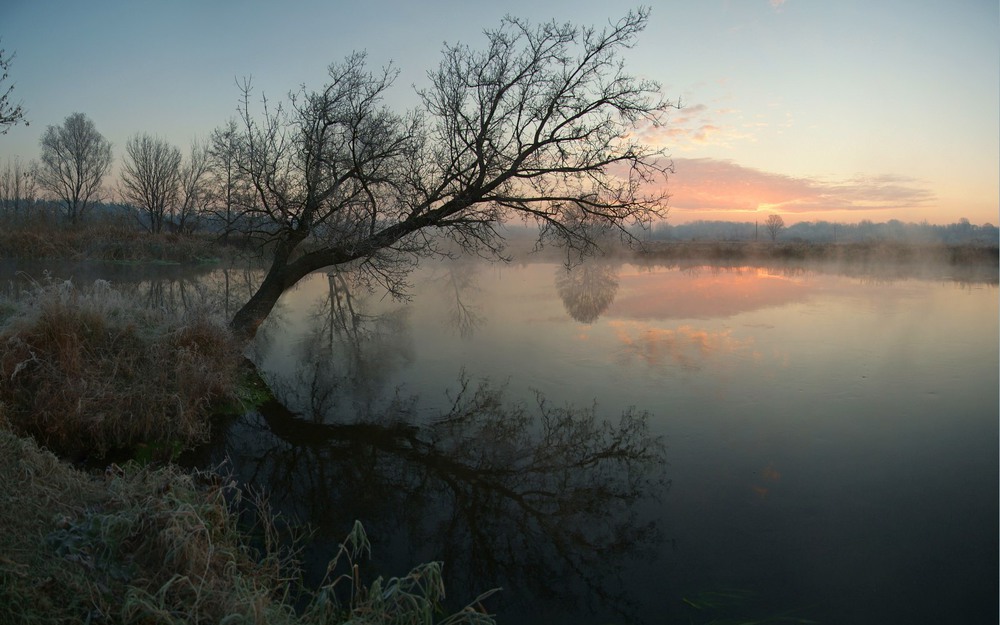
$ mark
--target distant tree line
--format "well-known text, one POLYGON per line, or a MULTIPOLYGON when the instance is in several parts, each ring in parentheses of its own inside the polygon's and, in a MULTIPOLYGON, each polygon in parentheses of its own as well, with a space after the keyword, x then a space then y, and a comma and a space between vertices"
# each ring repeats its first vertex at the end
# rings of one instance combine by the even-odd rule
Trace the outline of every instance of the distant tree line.
POLYGON ((649 235, 652 240, 764 241, 777 239, 788 242, 846 243, 890 241, 897 242, 997 245, 1000 241, 1000 229, 990 223, 979 225, 970 223, 968 219, 962 218, 958 222, 945 225, 937 225, 926 222, 908 223, 895 219, 884 222, 865 220, 854 223, 843 223, 824 221, 808 221, 775 227, 777 222, 738 222, 701 220, 682 224, 663 223, 653 227, 649 235))
POLYGON ((251 230, 255 221, 250 216, 255 200, 242 173, 236 170, 235 121, 217 129, 206 143, 193 142, 187 155, 164 139, 139 132, 128 139, 122 161, 121 178, 116 187, 108 188, 103 184, 114 162, 112 147, 86 115, 73 112, 59 126, 48 126, 40 142, 40 160, 25 162, 16 157, 8 160, 0 170, 0 217, 26 222, 41 219, 62 219, 73 227, 93 216, 129 217, 140 227, 151 233, 170 232, 190 233, 200 229, 213 231, 228 239, 234 232, 251 230))
MULTIPOLYGON (((0 167, 0 217, 25 220, 43 216, 51 220, 62 218, 71 223, 80 218, 81 204, 92 216, 128 218, 150 232, 210 232, 226 239, 255 228, 252 193, 237 168, 236 121, 232 121, 212 133, 207 145, 193 142, 186 160, 178 149, 164 140, 139 133, 128 140, 120 187, 103 196, 97 185, 85 202, 59 190, 74 189, 73 180, 61 185, 43 179, 45 168, 35 161, 24 162, 15 156, 0 167)), ((806 221, 787 226, 776 214, 767 219, 753 222, 699 220, 682 224, 659 223, 646 234, 650 240, 762 241, 781 239, 788 242, 850 243, 879 241, 1000 245, 1000 228, 990 223, 972 224, 966 217, 947 225, 890 220, 883 222, 864 220, 853 223, 806 221)), ((76 113, 68 118, 66 124, 87 125, 86 117, 76 113)), ((45 136, 51 143, 56 132, 50 127, 45 136)), ((106 169, 110 169, 110 158, 105 158, 106 169)))

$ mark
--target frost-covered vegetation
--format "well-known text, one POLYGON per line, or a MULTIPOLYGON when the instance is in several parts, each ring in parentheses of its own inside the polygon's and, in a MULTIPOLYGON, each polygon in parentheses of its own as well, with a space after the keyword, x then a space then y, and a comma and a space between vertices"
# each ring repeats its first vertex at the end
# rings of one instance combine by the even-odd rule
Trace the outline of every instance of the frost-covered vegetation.
POLYGON ((279 526, 262 497, 247 497, 235 483, 218 472, 189 472, 168 462, 172 452, 204 441, 219 403, 239 401, 242 355, 226 326, 206 312, 173 313, 144 307, 102 280, 82 289, 69 282, 50 279, 18 302, 5 302, 0 310, 0 528, 0 623, 306 623, 493 623, 478 602, 452 615, 442 610, 444 587, 441 562, 423 563, 399 578, 359 576, 370 545, 359 523, 330 563, 327 578, 317 590, 303 587, 294 541, 279 526), (157 462, 141 464, 132 460, 93 472, 74 468, 65 459, 87 457, 92 462, 108 451, 127 449, 148 461, 149 455, 135 451, 152 446, 166 451, 157 462))
POLYGON ((180 315, 144 307, 101 280, 83 289, 68 281, 51 280, 37 286, 31 295, 11 307, 0 329, 0 418, 16 433, 32 436, 42 444, 68 457, 100 456, 110 450, 135 448, 139 444, 185 448, 204 440, 208 436, 211 412, 218 403, 236 401, 240 359, 238 347, 222 321, 203 312, 193 311, 180 315))

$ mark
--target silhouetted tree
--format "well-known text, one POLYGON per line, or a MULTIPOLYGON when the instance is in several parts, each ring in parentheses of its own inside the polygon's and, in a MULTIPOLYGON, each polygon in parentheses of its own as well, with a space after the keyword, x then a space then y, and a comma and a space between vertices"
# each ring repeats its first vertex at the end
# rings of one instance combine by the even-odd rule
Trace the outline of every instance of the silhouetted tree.
POLYGON ((174 227, 181 232, 192 232, 200 215, 206 211, 210 198, 210 188, 208 179, 211 163, 207 147, 197 142, 192 143, 190 154, 186 162, 181 165, 179 172, 179 201, 175 210, 171 214, 174 227))
POLYGON ((14 84, 10 84, 4 91, 2 86, 7 80, 9 67, 16 55, 12 53, 8 55, 3 48, 0 48, 0 134, 7 134, 10 127, 22 122, 27 126, 29 123, 24 117, 24 110, 22 104, 13 104, 10 100, 10 96, 14 88, 14 84))
POLYGON ((6 166, 0 173, 0 207, 3 211, 16 217, 21 216, 23 211, 34 204, 37 197, 37 184, 35 174, 36 164, 32 162, 26 165, 22 164, 18 158, 8 159, 6 166))
POLYGON ((91 202, 97 200, 103 178, 110 169, 112 161, 112 145, 97 131, 93 122, 82 113, 73 113, 66 118, 62 126, 48 126, 40 141, 41 153, 37 177, 39 186, 49 191, 64 203, 65 214, 69 222, 75 225, 82 219, 91 202))
POLYGON ((594 250, 594 226, 613 229, 630 240, 629 227, 645 225, 666 212, 663 188, 647 193, 645 183, 664 177, 672 168, 663 151, 639 144, 636 123, 661 124, 670 104, 661 98, 658 84, 630 76, 623 67, 621 51, 632 46, 648 20, 648 9, 639 9, 604 30, 549 23, 534 27, 517 18, 506 18, 498 29, 486 32, 486 47, 478 52, 463 45, 445 46, 440 67, 429 73, 430 87, 419 92, 419 110, 400 115, 384 106, 381 100, 397 74, 392 68, 370 73, 361 53, 329 68, 330 82, 319 91, 293 94, 288 108, 270 106, 265 99, 259 120, 250 111, 251 86, 244 83, 237 166, 255 193, 250 210, 262 225, 252 233, 268 240, 274 256, 262 286, 231 321, 233 330, 251 338, 283 292, 315 269, 355 261, 376 280, 398 294, 406 272, 419 257, 445 251, 441 244, 449 238, 465 250, 500 256, 505 241, 497 226, 514 215, 539 224, 539 242, 558 242, 574 255, 594 250))
POLYGON ((770 214, 765 223, 769 235, 772 241, 775 241, 778 235, 785 225, 782 216, 775 214, 770 214))
POLYGON ((147 229, 152 233, 162 232, 167 211, 172 210, 178 198, 181 179, 181 152, 164 140, 144 134, 138 134, 129 138, 126 144, 126 156, 122 171, 120 193, 124 202, 131 204, 144 213, 148 220, 147 229))
POLYGON ((222 240, 226 241, 243 218, 250 194, 248 182, 242 175, 238 167, 238 152, 240 148, 240 129, 235 120, 230 120, 227 125, 213 131, 209 144, 208 151, 211 176, 211 203, 207 211, 222 227, 222 240))

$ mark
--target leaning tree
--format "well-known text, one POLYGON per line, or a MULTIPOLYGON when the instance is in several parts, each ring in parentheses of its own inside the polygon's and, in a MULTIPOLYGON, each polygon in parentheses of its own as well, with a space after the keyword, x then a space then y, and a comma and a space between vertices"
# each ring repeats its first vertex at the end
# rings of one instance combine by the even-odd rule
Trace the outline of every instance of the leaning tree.
POLYGON ((370 72, 361 53, 329 68, 330 82, 319 91, 302 90, 290 96, 289 105, 274 107, 265 99, 260 114, 252 113, 250 82, 244 82, 236 165, 255 196, 248 207, 253 233, 267 238, 272 262, 258 290, 234 317, 230 325, 237 334, 250 339, 284 291, 314 270, 354 262, 366 276, 396 291, 405 286, 406 271, 422 256, 445 252, 444 242, 456 242, 463 250, 500 256, 504 242, 499 225, 518 215, 539 225, 539 242, 557 242, 573 253, 587 254, 599 243, 594 234, 615 230, 628 240, 632 229, 666 213, 664 186, 646 184, 665 177, 672 167, 663 150, 642 144, 636 126, 661 124, 673 104, 661 97, 659 84, 632 76, 625 69, 621 53, 632 46, 648 21, 648 9, 640 9, 601 30, 554 23, 532 26, 517 18, 505 18, 498 29, 486 31, 486 46, 478 51, 463 45, 446 45, 439 68, 428 73, 429 87, 419 91, 420 106, 404 115, 388 109, 383 100, 397 73, 391 68, 370 72))

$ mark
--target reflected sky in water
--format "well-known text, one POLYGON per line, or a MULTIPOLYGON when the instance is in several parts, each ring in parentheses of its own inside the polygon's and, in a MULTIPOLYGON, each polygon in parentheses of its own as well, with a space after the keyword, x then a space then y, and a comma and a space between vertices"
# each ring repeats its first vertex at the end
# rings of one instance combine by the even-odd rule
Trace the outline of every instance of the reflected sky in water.
POLYGON ((411 302, 401 304, 318 273, 282 300, 278 316, 263 328, 257 356, 295 412, 321 422, 340 421, 381 406, 398 393, 417 395, 414 415, 431 420, 448 403, 446 394, 461 374, 505 384, 515 400, 528 400, 536 390, 557 405, 591 406, 610 419, 632 406, 651 413, 651 429, 666 441, 670 488, 643 504, 665 538, 653 562, 625 563, 620 579, 640 601, 637 614, 652 620, 693 618, 685 598, 734 587, 754 599, 728 616, 755 618, 784 611, 823 622, 970 622, 995 616, 997 575, 998 303, 996 283, 840 273, 831 268, 664 267, 598 262, 568 272, 561 264, 428 264, 414 276, 411 302), (309 389, 321 378, 336 381, 337 398, 319 406, 294 373, 303 361, 326 364, 324 374, 310 373, 309 389))

